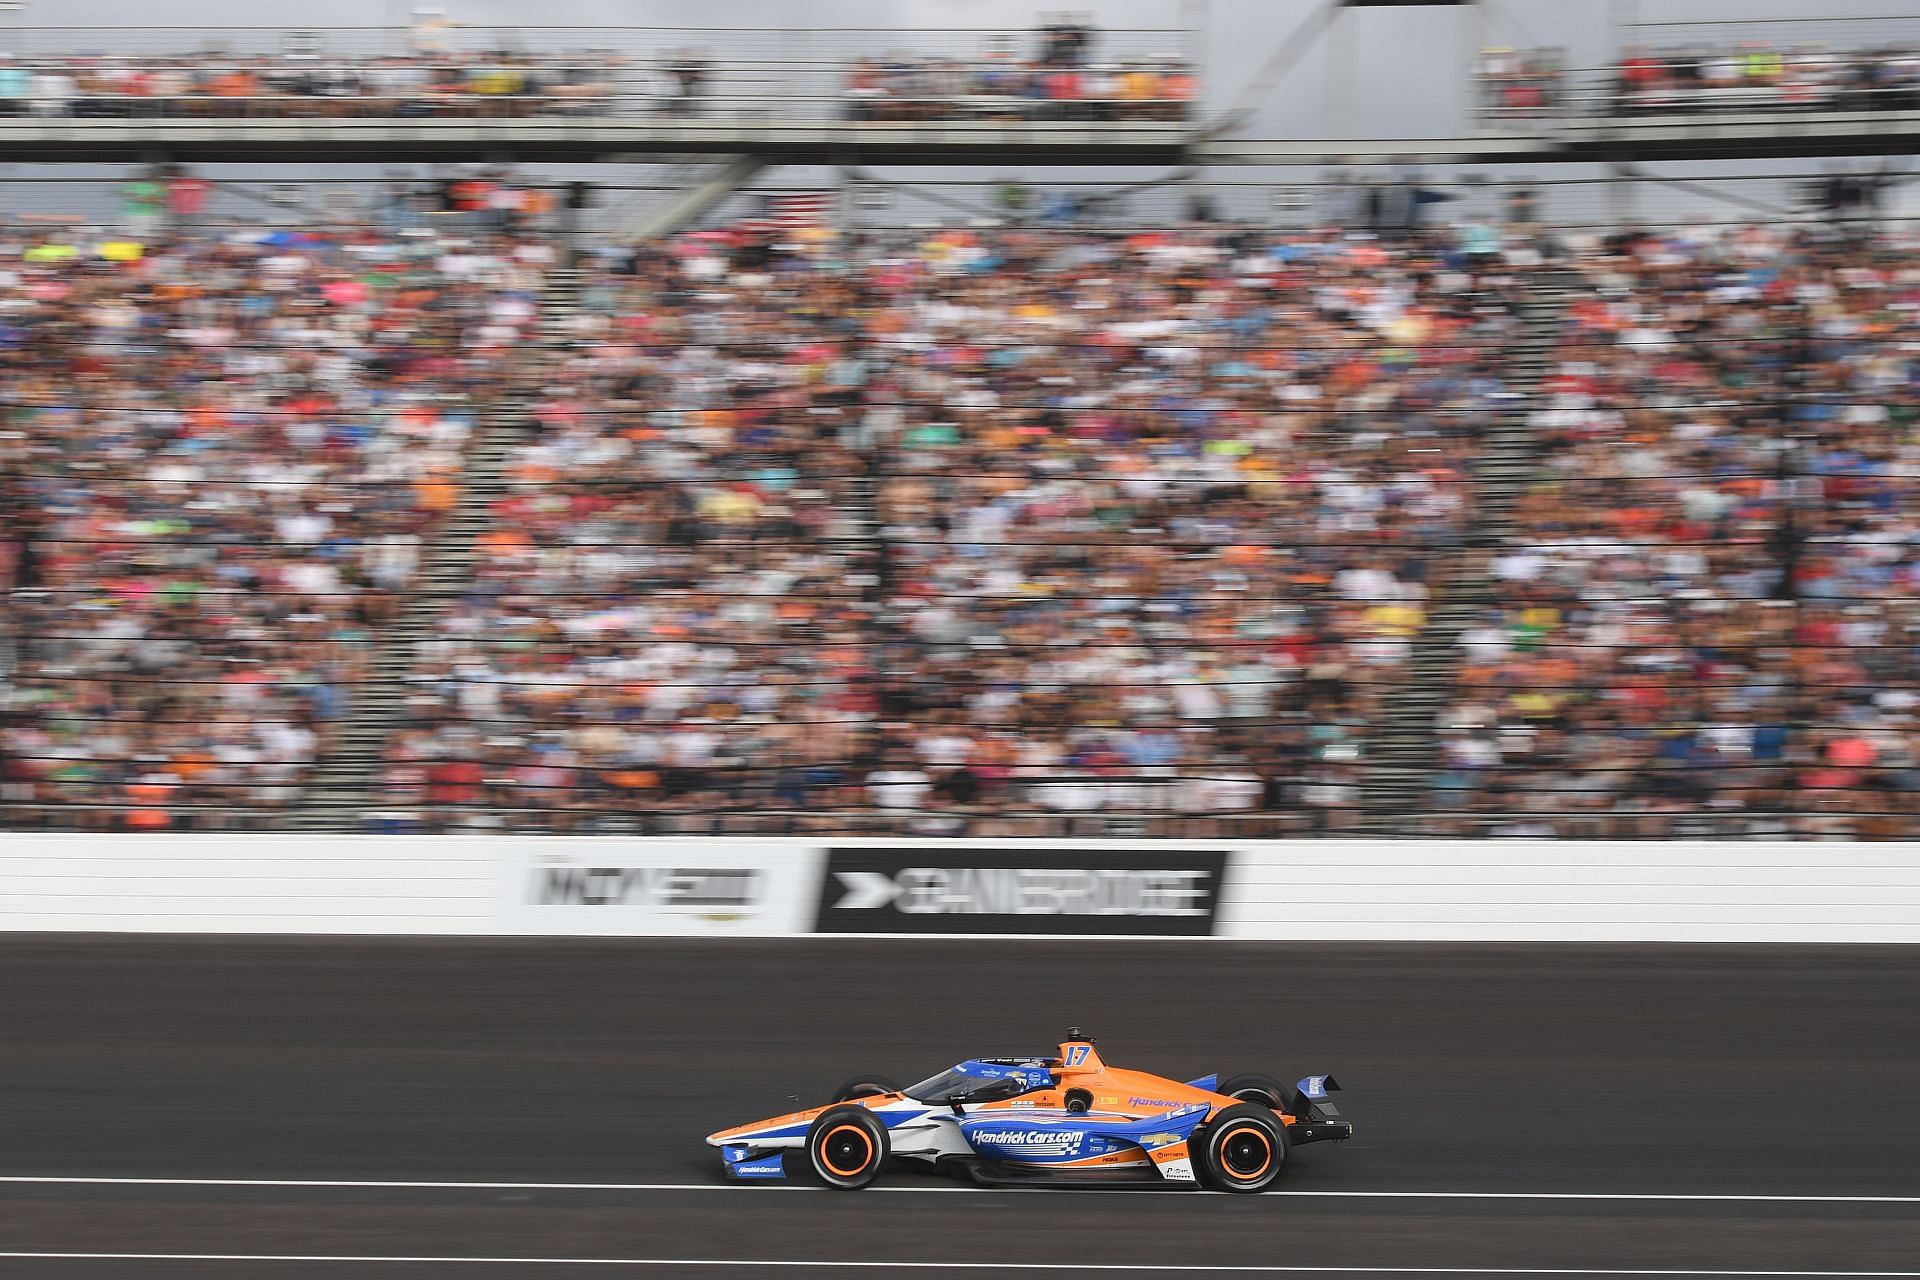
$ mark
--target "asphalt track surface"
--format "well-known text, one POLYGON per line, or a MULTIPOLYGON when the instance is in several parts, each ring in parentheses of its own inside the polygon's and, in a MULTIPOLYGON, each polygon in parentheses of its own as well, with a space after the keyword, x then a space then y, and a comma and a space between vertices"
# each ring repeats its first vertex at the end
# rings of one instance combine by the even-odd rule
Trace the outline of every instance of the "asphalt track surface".
POLYGON ((69 1280, 317 1280, 598 1277, 1214 1276, 1261 1273, 1343 1277, 1541 1275, 1920 1275, 1920 950, 1675 947, 1463 948, 1056 942, 274 941, 0 937, 0 1277, 69 1280), (984 1191, 925 1176, 892 1176, 867 1193, 721 1185, 705 1132, 816 1099, 855 1070, 916 1077, 973 1053, 1044 1051, 1071 1022, 1095 1031, 1115 1063, 1184 1076, 1210 1071, 1335 1072, 1356 1140, 1301 1149, 1280 1193, 1256 1197, 1170 1192, 984 1191))

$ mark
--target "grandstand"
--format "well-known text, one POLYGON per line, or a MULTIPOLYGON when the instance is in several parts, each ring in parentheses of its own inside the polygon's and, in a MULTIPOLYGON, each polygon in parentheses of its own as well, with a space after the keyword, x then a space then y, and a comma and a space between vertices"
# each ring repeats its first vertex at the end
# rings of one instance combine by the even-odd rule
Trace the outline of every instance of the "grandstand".
MULTIPOLYGON (((1192 836, 1371 835, 1910 837, 1915 822, 1913 426, 1919 387, 1911 231, 1872 200, 1830 201, 1817 174, 1747 175, 1704 194, 1726 222, 1595 211, 1577 183, 1398 171, 1154 184, 1131 213, 1119 195, 994 203, 900 178, 909 215, 862 218, 859 171, 749 188, 767 156, 665 183, 714 191, 583 230, 559 179, 487 171, 257 226, 188 210, 182 170, 136 172, 117 218, 13 222, 0 253, 0 568, 7 594, 0 708, 0 823, 15 828, 1192 836), (1763 183, 1815 192, 1791 219, 1757 217, 1763 183)), ((23 126, 166 133, 188 121, 443 121, 477 129, 637 115, 669 126, 775 111, 873 132, 934 122, 987 165, 1007 154, 998 130, 1060 125, 1114 139, 1206 133, 1186 56, 1151 32, 1015 41, 854 42, 774 91, 765 50, 694 48, 673 32, 613 49, 234 51, 49 49, 0 82, 23 126)), ((1909 59, 1886 45, 1845 65, 1874 101, 1794 99, 1794 110, 1872 113, 1841 151, 1901 145, 1877 120, 1909 110, 1909 59)), ((1494 113, 1551 115, 1577 100, 1551 58, 1487 58, 1494 113)), ((1788 95, 1793 67, 1746 48, 1738 75, 1788 95)), ((1614 177, 1605 192, 1655 198, 1688 176, 1614 177)), ((1663 117, 1729 110, 1706 97, 1655 103, 1663 117)))

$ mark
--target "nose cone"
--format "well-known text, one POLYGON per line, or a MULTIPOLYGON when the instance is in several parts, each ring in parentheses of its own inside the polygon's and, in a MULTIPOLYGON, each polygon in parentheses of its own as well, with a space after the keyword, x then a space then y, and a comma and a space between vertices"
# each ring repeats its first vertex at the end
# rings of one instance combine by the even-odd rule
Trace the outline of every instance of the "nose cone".
POLYGON ((813 1108, 723 1130, 710 1135, 706 1139, 707 1144, 714 1146, 779 1137, 804 1136, 806 1128, 823 1108, 813 1108))

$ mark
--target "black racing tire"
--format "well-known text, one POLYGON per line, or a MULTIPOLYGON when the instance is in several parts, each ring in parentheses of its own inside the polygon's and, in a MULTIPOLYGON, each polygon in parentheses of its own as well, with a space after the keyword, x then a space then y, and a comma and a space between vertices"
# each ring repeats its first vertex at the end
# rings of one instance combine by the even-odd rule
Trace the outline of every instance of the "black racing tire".
POLYGON ((829 1187, 848 1190, 863 1188, 879 1176, 889 1158, 890 1144, 886 1127, 868 1108, 854 1104, 830 1106, 815 1119, 807 1135, 805 1149, 809 1164, 815 1177, 829 1187))
POLYGON ((1250 1194, 1266 1190, 1285 1170, 1290 1150, 1284 1124, 1267 1107, 1249 1101, 1226 1108, 1190 1139, 1190 1150, 1197 1173, 1208 1186, 1232 1193, 1250 1194))
POLYGON ((1230 1077, 1220 1083, 1215 1092, 1235 1098, 1240 1101, 1264 1105, 1277 1112, 1285 1112, 1290 1091, 1279 1081, 1269 1076, 1255 1073, 1242 1073, 1230 1077))
POLYGON ((876 1074, 861 1074, 850 1079, 837 1088, 829 1100, 833 1103, 840 1103, 863 1097, 901 1093, 901 1086, 888 1077, 876 1074))

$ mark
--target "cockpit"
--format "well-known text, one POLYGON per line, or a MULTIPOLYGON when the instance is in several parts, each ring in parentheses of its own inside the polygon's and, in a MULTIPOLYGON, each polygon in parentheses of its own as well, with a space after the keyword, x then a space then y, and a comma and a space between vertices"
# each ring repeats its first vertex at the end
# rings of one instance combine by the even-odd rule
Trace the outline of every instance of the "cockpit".
POLYGON ((973 1059, 909 1087, 904 1091, 908 1097, 920 1102, 934 1104, 979 1103, 1009 1099, 1052 1084, 1052 1074, 1040 1060, 1007 1060, 973 1059))

